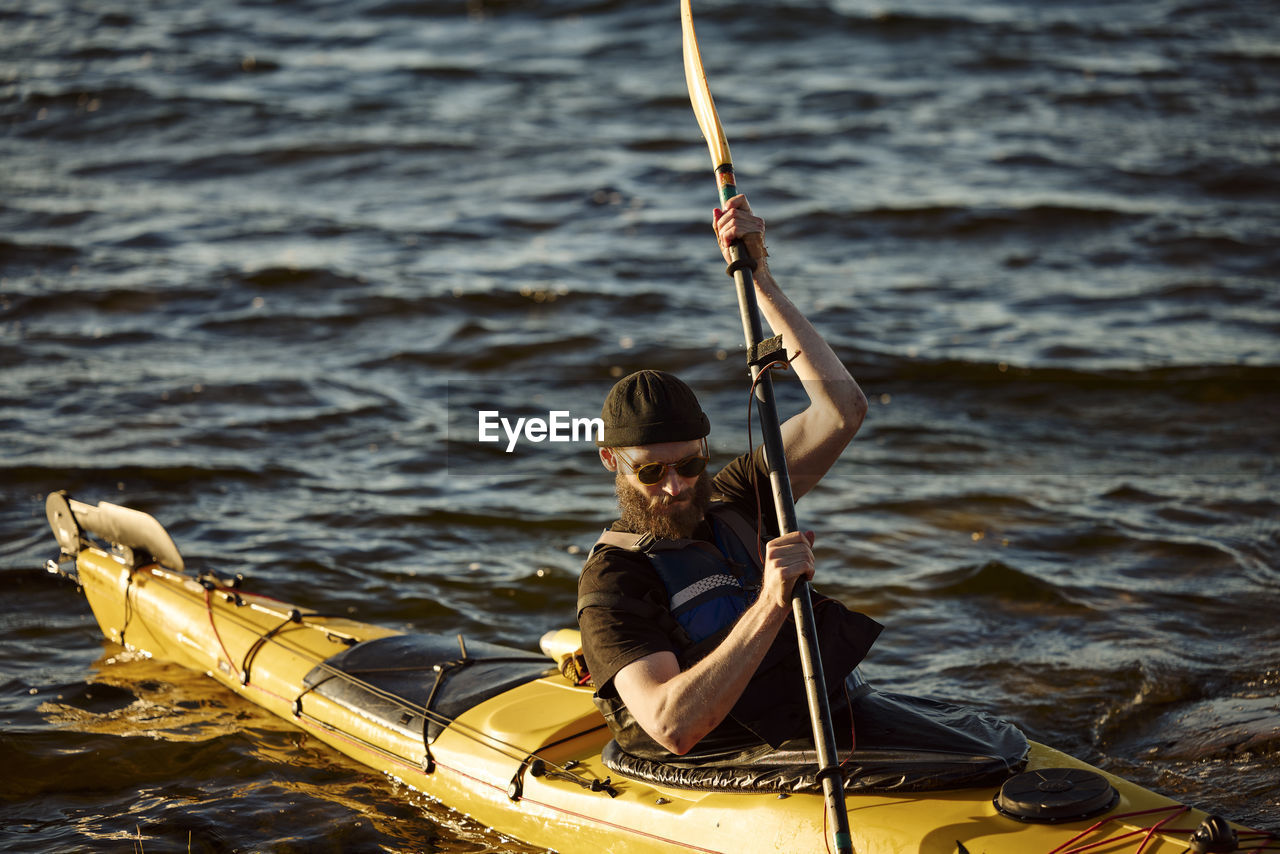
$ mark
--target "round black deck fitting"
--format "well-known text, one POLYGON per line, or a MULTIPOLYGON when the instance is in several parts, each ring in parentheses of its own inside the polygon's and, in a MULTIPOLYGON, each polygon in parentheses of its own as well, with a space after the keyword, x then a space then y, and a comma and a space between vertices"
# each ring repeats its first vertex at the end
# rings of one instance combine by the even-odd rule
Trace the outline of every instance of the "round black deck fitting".
POLYGON ((1087 819, 1110 810, 1119 801, 1119 794, 1101 774, 1084 768, 1046 768, 1020 773, 1006 780, 994 800, 995 808, 1003 815, 1020 821, 1036 823, 1057 823, 1087 819))
POLYGON ((1208 815, 1190 838, 1190 849, 1197 854, 1230 854, 1237 851, 1239 846, 1237 833, 1226 820, 1216 815, 1208 815))

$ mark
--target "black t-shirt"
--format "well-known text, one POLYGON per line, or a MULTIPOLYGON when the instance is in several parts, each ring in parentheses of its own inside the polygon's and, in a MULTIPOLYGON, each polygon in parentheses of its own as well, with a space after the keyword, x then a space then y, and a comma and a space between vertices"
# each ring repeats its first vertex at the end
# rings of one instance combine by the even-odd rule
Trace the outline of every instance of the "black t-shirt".
MULTIPOLYGON (((612 681, 617 672, 629 664, 651 654, 668 651, 678 654, 670 636, 654 621, 632 613, 587 607, 579 616, 585 657, 598 691, 608 695, 613 693, 612 681)), ((605 592, 643 601, 667 602, 667 591, 645 554, 614 548, 597 550, 587 560, 579 580, 579 595, 605 592)), ((776 511, 762 447, 738 457, 713 477, 713 502, 728 504, 754 523, 759 513, 765 542, 777 535, 776 511)), ((690 537, 715 543, 709 523, 704 519, 690 537)), ((611 529, 625 531, 616 521, 611 529)))

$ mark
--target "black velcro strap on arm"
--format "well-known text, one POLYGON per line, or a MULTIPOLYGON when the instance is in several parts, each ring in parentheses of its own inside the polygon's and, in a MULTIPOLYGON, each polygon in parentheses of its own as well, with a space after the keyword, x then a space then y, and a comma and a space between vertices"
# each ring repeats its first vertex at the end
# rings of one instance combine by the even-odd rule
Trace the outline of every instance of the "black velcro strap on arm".
POLYGON ((652 620, 660 609, 652 603, 636 598, 624 596, 614 593, 607 593, 598 592, 584 594, 577 599, 577 611, 579 615, 588 607, 600 607, 613 610, 619 610, 652 620))

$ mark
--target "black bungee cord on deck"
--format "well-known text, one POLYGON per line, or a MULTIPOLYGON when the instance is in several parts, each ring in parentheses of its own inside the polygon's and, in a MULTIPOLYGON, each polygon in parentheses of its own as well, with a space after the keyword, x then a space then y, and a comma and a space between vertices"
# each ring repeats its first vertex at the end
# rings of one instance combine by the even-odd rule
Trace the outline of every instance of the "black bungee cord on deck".
MULTIPOLYGON (((426 730, 428 724, 433 722, 452 729, 465 737, 520 763, 515 776, 507 788, 509 797, 517 801, 522 793, 522 785, 518 782, 527 768, 534 777, 544 776, 573 782, 590 791, 604 792, 615 798, 618 793, 610 778, 585 780, 572 772, 578 763, 572 762, 561 765, 539 757, 537 751, 528 752, 516 745, 472 728, 430 708, 438 688, 450 671, 475 663, 542 660, 532 657, 496 656, 484 658, 469 657, 432 666, 436 678, 426 704, 420 705, 322 661, 316 662, 316 667, 326 672, 326 678, 304 689, 294 701, 294 714, 324 726, 325 724, 302 711, 302 698, 330 679, 341 679, 380 698, 400 705, 423 716, 424 773, 433 773, 436 763, 431 753, 426 730), (556 770, 547 771, 548 766, 556 770)), ((589 729, 575 733, 539 748, 545 750, 607 726, 602 723, 589 729)), ((417 667, 381 668, 378 672, 409 671, 422 669, 417 667)))
MULTIPOLYGON (((508 793, 515 791, 513 800, 518 798, 523 788, 517 782, 527 768, 534 777, 546 776, 576 783, 586 789, 616 797, 618 793, 609 778, 586 780, 572 772, 577 762, 561 764, 551 762, 506 741, 473 729, 430 708, 449 672, 476 663, 507 661, 542 661, 540 657, 501 656, 477 658, 468 655, 463 637, 459 635, 460 659, 434 665, 435 679, 425 705, 419 705, 319 659, 313 665, 326 673, 326 678, 304 688, 293 701, 293 713, 329 730, 328 724, 304 713, 302 706, 303 697, 331 679, 341 679, 391 703, 397 704, 423 716, 424 773, 433 773, 436 764, 427 737, 427 726, 432 722, 451 728, 462 736, 495 750, 519 764, 516 777, 508 787, 508 793)), ((287 612, 274 612, 285 618, 282 622, 259 637, 247 652, 237 673, 242 685, 249 686, 251 662, 266 643, 281 644, 280 632, 291 625, 323 632, 331 639, 351 645, 359 641, 354 637, 341 635, 326 627, 309 623, 310 618, 339 618, 340 615, 304 614, 295 608, 287 612)), ((225 586, 211 574, 201 579, 212 630, 230 666, 234 668, 214 620, 211 594, 219 590, 240 608, 247 604, 234 589, 225 586)), ((601 724, 539 748, 553 747, 605 726, 601 724)), ((378 672, 419 670, 418 666, 398 668, 379 668, 378 672)), ((271 610, 254 603, 249 606, 265 611, 271 610)), ((367 745, 372 749, 385 752, 374 745, 367 745)))

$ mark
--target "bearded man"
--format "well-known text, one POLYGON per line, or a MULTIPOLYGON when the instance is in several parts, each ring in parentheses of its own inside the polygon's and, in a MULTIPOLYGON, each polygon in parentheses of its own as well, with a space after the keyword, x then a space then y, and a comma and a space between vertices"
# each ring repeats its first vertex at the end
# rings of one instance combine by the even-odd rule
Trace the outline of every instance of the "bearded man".
MULTIPOLYGON (((620 517, 594 546, 579 582, 578 616, 585 657, 596 686, 596 700, 624 751, 640 757, 721 759, 812 737, 789 598, 795 582, 814 577, 813 532, 779 534, 763 449, 736 458, 713 477, 707 472, 709 421, 691 388, 668 372, 641 371, 623 378, 611 390, 603 406, 599 459, 615 475, 620 517)), ((767 268, 763 224, 740 195, 715 212, 714 227, 727 262, 730 244, 742 239, 756 264, 755 289, 762 316, 789 349, 791 369, 803 384, 810 404, 781 427, 793 495, 799 500, 820 481, 858 430, 868 407, 865 395, 823 338, 781 290, 767 268)), ((829 697, 841 708, 846 678, 866 654, 881 628, 875 621, 815 593, 814 607, 829 697)))

